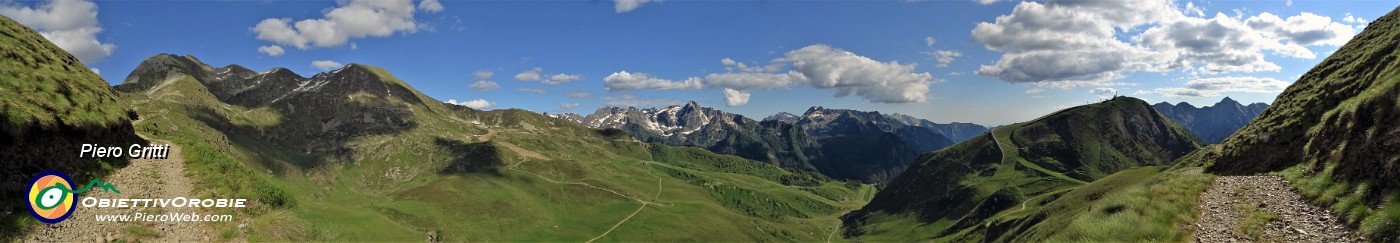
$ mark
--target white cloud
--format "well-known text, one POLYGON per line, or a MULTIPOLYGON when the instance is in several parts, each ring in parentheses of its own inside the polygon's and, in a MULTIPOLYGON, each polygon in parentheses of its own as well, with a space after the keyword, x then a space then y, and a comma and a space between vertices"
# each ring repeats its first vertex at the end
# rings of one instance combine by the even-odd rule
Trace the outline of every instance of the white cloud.
POLYGON ((704 77, 705 84, 714 87, 720 87, 744 90, 751 89, 762 89, 783 88, 808 83, 808 77, 795 71, 790 71, 786 73, 726 73, 710 74, 704 77))
POLYGON ((685 101, 675 100, 663 100, 643 99, 631 94, 626 93, 616 96, 602 97, 604 100, 608 100, 605 105, 615 107, 664 107, 673 105, 677 105, 685 103, 685 101))
POLYGON ((935 38, 931 36, 927 36, 924 40, 927 47, 931 47, 936 43, 936 39, 935 38))
POLYGON ((914 73, 915 65, 907 65, 896 62, 881 62, 840 49, 821 44, 817 44, 789 52, 783 57, 774 61, 791 63, 791 70, 805 76, 810 86, 818 88, 833 88, 837 90, 835 96, 840 97, 854 94, 874 103, 905 103, 925 101, 932 75, 926 72, 914 73))
POLYGON ((1351 13, 1346 13, 1346 16, 1341 20, 1344 21, 1342 22, 1365 25, 1369 22, 1365 19, 1358 17, 1353 16, 1351 13))
POLYGON ((552 85, 557 85, 569 82, 583 79, 582 75, 576 74, 556 74, 550 76, 542 81, 543 84, 552 85))
POLYGON ((101 75, 100 74, 100 70, 96 68, 89 68, 89 70, 95 74, 101 75))
POLYGON ((764 66, 751 65, 728 58, 723 58, 721 62, 727 72, 732 72, 736 71, 741 72, 775 72, 783 67, 783 63, 774 62, 764 66))
POLYGON ((1186 83, 1186 87, 1179 87, 1161 88, 1153 89, 1151 93, 1156 93, 1171 97, 1212 97, 1219 96, 1226 92, 1241 92, 1274 93, 1280 92, 1287 87, 1291 83, 1272 78, 1237 76, 1230 77, 1218 77, 1197 79, 1191 80, 1186 83))
POLYGON ((482 91, 489 91, 501 88, 499 84, 495 82, 487 80, 478 80, 470 85, 470 88, 475 90, 482 91))
POLYGON ((620 71, 611 74, 603 79, 606 90, 638 90, 643 89, 666 90, 675 90, 700 89, 704 87, 699 78, 691 78, 680 81, 674 81, 655 77, 645 73, 630 73, 626 71, 620 71))
POLYGON ((117 46, 111 43, 103 43, 97 40, 97 34, 103 31, 97 20, 98 9, 96 4, 90 1, 82 0, 51 0, 33 8, 6 1, 0 8, 0 14, 16 21, 37 31, 48 40, 85 63, 90 63, 101 60, 111 55, 117 46))
POLYGON ((1302 12, 1301 14, 1283 19, 1278 16, 1268 13, 1263 13, 1245 20, 1246 24, 1258 31, 1266 38, 1282 40, 1287 40, 1285 44, 1305 46, 1314 45, 1324 45, 1339 46, 1344 44, 1356 34, 1350 26, 1332 21, 1330 17, 1322 16, 1307 12, 1302 12))
POLYGON ((286 52, 281 46, 275 45, 270 45, 268 46, 261 46, 257 48, 259 52, 269 56, 276 57, 282 56, 286 52))
POLYGON ((1222 95, 1218 92, 1212 91, 1199 90, 1186 88, 1157 88, 1150 93, 1155 93, 1163 95, 1169 97, 1179 98, 1180 97, 1214 97, 1222 95))
POLYGON ((723 91, 725 98, 726 105, 731 107, 744 105, 748 103, 750 95, 748 91, 737 90, 728 88, 724 88, 723 91))
POLYGON ((937 62, 936 67, 947 67, 951 63, 957 58, 962 56, 962 53, 957 51, 951 50, 934 50, 936 51, 927 52, 925 53, 934 57, 937 62))
POLYGON ((1102 95, 1113 94, 1117 92, 1118 90, 1114 88, 1099 87, 1101 88, 1096 88, 1091 90, 1090 93, 1098 95, 1102 95))
POLYGON ((422 0, 418 5, 418 9, 430 13, 436 13, 440 12, 444 10, 444 6, 437 0, 422 0))
POLYGON ((1002 0, 973 0, 976 2, 983 5, 988 5, 1002 0))
MULTIPOLYGON (((307 49, 313 47, 334 47, 344 45, 352 38, 385 37, 398 33, 413 33, 426 26, 416 22, 414 18, 415 8, 412 0, 350 0, 337 2, 339 6, 322 11, 324 18, 295 21, 289 18, 269 18, 263 20, 250 29, 257 34, 257 39, 295 47, 299 49, 307 49)), ((420 4, 419 9, 429 12, 441 11, 441 5, 433 3, 420 4)))
POLYGON ((494 76, 494 72, 489 70, 479 70, 472 73, 473 77, 478 80, 487 80, 493 77, 494 76))
MULTIPOLYGON (((746 65, 728 58, 720 60, 730 72, 709 74, 701 78, 692 77, 682 81, 673 81, 659 78, 643 73, 616 72, 603 79, 607 90, 625 90, 648 89, 663 90, 680 89, 723 88, 741 91, 760 89, 787 88, 800 85, 821 89, 836 89, 835 97, 855 95, 874 103, 908 103, 925 101, 930 84, 933 80, 932 75, 926 72, 914 72, 916 65, 893 62, 882 62, 823 44, 816 44, 785 53, 783 57, 774 59, 762 67, 746 65), (777 72, 784 67, 789 67, 788 72, 777 72)), ((728 95, 727 100, 735 100, 733 95, 728 95)))
POLYGON ((1199 90, 1203 90, 1223 92, 1280 92, 1291 83, 1272 78, 1252 77, 1217 77, 1215 78, 1207 78, 1191 80, 1186 83, 1187 88, 1199 90))
POLYGON ((1009 14, 997 17, 993 23, 979 23, 972 32, 972 39, 983 44, 985 48, 1003 53, 1000 59, 992 64, 983 66, 975 73, 1011 82, 1034 83, 1039 86, 1065 88, 1087 85, 1104 85, 1105 81, 1123 77, 1124 72, 1166 72, 1176 70, 1209 74, 1236 72, 1277 71, 1279 66, 1265 59, 1264 50, 1281 56, 1310 59, 1317 57, 1306 46, 1339 45, 1353 37, 1355 30, 1325 17, 1306 12, 1286 19, 1267 13, 1246 18, 1242 15, 1233 17, 1218 13, 1212 18, 1204 18, 1199 8, 1189 2, 1183 9, 1172 0, 1148 0, 1144 1, 1080 1, 1021 2, 1009 14))
POLYGON ((311 66, 312 66, 323 71, 329 71, 345 65, 335 61, 325 60, 312 61, 311 66))
POLYGON ((537 68, 530 69, 517 74, 514 77, 515 80, 528 82, 529 81, 536 81, 541 80, 541 76, 542 68, 536 67, 537 68))
POLYGON ((546 90, 535 88, 522 87, 517 89, 519 90, 519 91, 531 93, 540 94, 546 94, 547 92, 546 90))
POLYGON ((642 5, 653 2, 659 2, 659 0, 614 0, 615 13, 623 13, 630 12, 638 8, 642 5))
POLYGON ((566 112, 580 106, 580 104, 575 102, 573 103, 566 102, 562 102, 558 104, 560 104, 560 108, 566 112))
POLYGON ((474 109, 480 110, 495 106, 497 103, 487 101, 483 99, 479 99, 468 101, 462 102, 458 102, 454 99, 449 99, 446 103, 457 105, 464 106, 474 109))

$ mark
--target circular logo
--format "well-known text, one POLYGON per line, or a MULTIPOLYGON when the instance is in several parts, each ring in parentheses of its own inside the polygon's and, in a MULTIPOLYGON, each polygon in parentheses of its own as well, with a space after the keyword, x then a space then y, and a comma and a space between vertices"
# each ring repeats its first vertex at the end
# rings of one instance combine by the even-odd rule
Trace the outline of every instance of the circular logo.
POLYGON ((76 205, 75 195, 71 193, 74 189, 72 179, 66 174, 56 171, 49 170, 41 172, 33 178, 27 194, 28 198, 30 212, 34 217, 44 223, 53 224, 60 222, 68 218, 74 210, 76 205))

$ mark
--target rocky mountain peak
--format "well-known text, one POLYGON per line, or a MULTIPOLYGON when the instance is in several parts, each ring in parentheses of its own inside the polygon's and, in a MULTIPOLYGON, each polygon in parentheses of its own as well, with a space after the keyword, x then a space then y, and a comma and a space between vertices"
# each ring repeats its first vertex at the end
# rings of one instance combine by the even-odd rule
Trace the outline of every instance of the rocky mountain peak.
POLYGON ((1242 107, 1243 105, 1237 101, 1232 99, 1228 96, 1212 106, 1218 108, 1229 107, 1242 107))
POLYGON ((779 112, 779 113, 769 116, 763 119, 763 121, 778 121, 790 123, 794 123, 801 118, 794 114, 786 112, 779 112))

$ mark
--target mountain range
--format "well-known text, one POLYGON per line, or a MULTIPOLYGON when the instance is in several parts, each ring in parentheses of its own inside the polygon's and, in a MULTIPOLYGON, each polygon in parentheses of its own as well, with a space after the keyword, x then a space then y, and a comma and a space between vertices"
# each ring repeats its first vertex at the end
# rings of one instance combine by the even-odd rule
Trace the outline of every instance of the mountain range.
POLYGON ((966 123, 940 124, 904 115, 818 107, 812 107, 800 116, 787 113, 779 113, 760 121, 689 102, 682 106, 671 106, 663 108, 603 107, 586 116, 570 113, 549 115, 587 127, 621 129, 644 141, 679 146, 691 146, 705 148, 716 153, 729 154, 760 161, 765 161, 793 169, 815 171, 835 179, 875 182, 887 180, 908 165, 917 154, 937 150, 955 143, 947 134, 961 138, 987 131, 984 126, 966 123))
MULTIPOLYGON (((334 70, 305 77, 280 67, 258 73, 234 64, 216 68, 192 56, 161 54, 145 59, 116 90, 133 105, 142 122, 134 124, 138 132, 184 146, 191 176, 200 183, 195 190, 208 195, 231 195, 256 201, 254 210, 235 212, 255 233, 231 235, 254 240, 332 241, 339 240, 395 240, 428 232, 439 239, 470 240, 514 239, 527 240, 709 239, 719 241, 748 241, 760 239, 817 240, 815 233, 832 224, 840 213, 862 205, 873 186, 832 181, 823 176, 699 149, 643 143, 619 129, 589 129, 521 109, 482 111, 431 99, 382 68, 353 63, 334 70), (680 222, 706 222, 720 227, 681 229, 680 222), (651 235, 650 227, 667 227, 668 235, 651 235)), ((704 120, 670 122, 682 129, 692 122, 724 122, 722 114, 710 113, 704 120)), ((228 224, 215 223, 217 228, 234 228, 228 224)))
MULTIPOLYGON (((1243 105, 1229 98, 1200 109, 1187 103, 1151 105, 1137 98, 1120 97, 1054 112, 1029 121, 990 128, 970 123, 940 124, 906 115, 813 106, 801 115, 783 112, 758 120, 691 103, 661 108, 603 107, 591 114, 542 114, 516 109, 484 111, 434 100, 382 68, 356 63, 306 77, 281 67, 259 72, 235 64, 217 68, 189 55, 158 54, 145 59, 115 88, 36 32, 0 16, 0 52, 12 58, 0 59, 0 121, 0 170, 0 194, 20 195, 28 176, 49 169, 65 170, 81 181, 132 168, 123 159, 78 159, 71 149, 82 143, 122 144, 164 141, 182 147, 183 166, 194 195, 141 195, 155 197, 242 198, 251 201, 246 209, 207 208, 200 212, 234 215, 235 222, 197 222, 224 241, 399 241, 424 238, 452 241, 833 241, 929 241, 942 242, 1189 241, 1205 216, 1239 209, 1204 207, 1206 190, 1221 187, 1216 178, 1240 175, 1285 178, 1287 187, 1267 194, 1297 193, 1369 240, 1394 243, 1400 236, 1400 112, 1400 12, 1394 11, 1377 20, 1281 93, 1273 103, 1243 105)), ((23 203, 8 199, 0 204, 0 241, 46 226, 29 219, 23 203)), ((1290 237, 1312 237, 1276 214, 1253 210, 1226 225, 1283 230, 1290 237)), ((1259 187, 1241 187, 1218 200, 1237 200, 1259 187)), ((127 231, 142 234, 144 225, 133 224, 127 231)), ((1333 220, 1332 216, 1306 215, 1308 219, 1333 220)), ((1270 201, 1243 206, 1267 207, 1270 201)))
POLYGON ((1185 102, 1181 102, 1175 105, 1163 102, 1152 105, 1156 110, 1191 131, 1203 140, 1209 143, 1219 143, 1260 114, 1269 106, 1264 103, 1256 103, 1245 105, 1227 97, 1211 106, 1197 107, 1185 102))

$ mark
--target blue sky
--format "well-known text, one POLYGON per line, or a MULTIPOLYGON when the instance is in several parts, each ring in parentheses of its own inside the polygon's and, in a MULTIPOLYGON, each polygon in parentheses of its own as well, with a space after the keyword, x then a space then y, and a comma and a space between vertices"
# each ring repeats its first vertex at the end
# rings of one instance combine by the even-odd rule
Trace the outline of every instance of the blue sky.
POLYGON ((609 1, 375 1, 371 2, 291 1, 59 1, 5 2, 0 12, 46 34, 116 85, 144 58, 160 53, 191 54, 216 67, 235 63, 258 71, 285 66, 307 77, 323 71, 312 62, 359 63, 383 67, 436 100, 486 101, 489 109, 520 108, 534 111, 589 113, 601 106, 660 106, 688 101, 758 118, 782 111, 801 113, 811 106, 903 113, 939 122, 959 121, 995 125, 1023 121, 1063 108, 1093 102, 1114 91, 1153 102, 1163 101, 1210 105, 1227 95, 1243 102, 1270 102, 1285 86, 1327 56, 1370 21, 1396 8, 1397 1, 1211 1, 1062 3, 958 0, 932 1, 643 1, 636 5, 609 1), (494 73, 486 79, 500 88, 472 89, 482 70, 494 73), (340 24, 330 29, 301 28, 301 22, 340 24), (1074 21, 1057 14, 1096 17, 1074 21), (1111 28, 1060 28, 1073 24, 1111 28), (733 62, 761 68, 744 71, 733 62), (538 67, 539 81, 527 76, 538 67), (1016 19, 1047 19, 1023 24, 1016 19), (259 52, 276 46, 281 52, 259 52), (717 79, 731 73, 729 83, 717 79))

